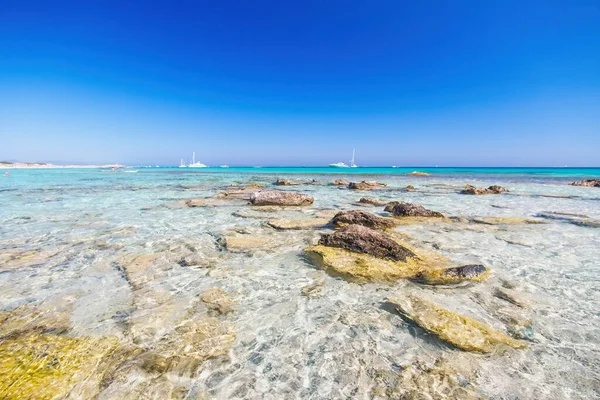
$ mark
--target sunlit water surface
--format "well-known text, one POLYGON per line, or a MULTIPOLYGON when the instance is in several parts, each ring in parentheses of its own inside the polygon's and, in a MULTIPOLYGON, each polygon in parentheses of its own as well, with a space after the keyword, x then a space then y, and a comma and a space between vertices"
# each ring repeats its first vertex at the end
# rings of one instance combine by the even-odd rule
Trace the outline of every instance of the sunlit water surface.
MULTIPOLYGON (((349 283, 317 269, 303 257, 303 249, 316 241, 321 231, 273 232, 284 239, 276 248, 235 254, 221 247, 218 240, 224 233, 241 229, 257 233, 274 231, 264 225, 268 217, 309 217, 314 210, 361 208, 352 204, 363 196, 417 203, 450 216, 479 217, 532 217, 548 211, 584 214, 592 220, 600 220, 600 189, 568 186, 577 176, 594 175, 585 170, 572 174, 519 171, 443 171, 428 177, 403 176, 406 171, 368 170, 365 177, 299 169, 207 171, 168 169, 139 169, 138 174, 95 170, 14 170, 0 180, 0 252, 36 249, 43 252, 38 261, 7 269, 0 266, 0 308, 5 311, 56 304, 64 308, 69 324, 68 337, 115 337, 149 350, 183 321, 208 315, 198 297, 208 289, 216 287, 231 295, 234 312, 212 317, 231 326, 236 338, 227 353, 207 360, 193 373, 166 373, 166 381, 188 398, 311 399, 376 398, 384 374, 396 373, 411 364, 426 363, 464 353, 445 345, 382 306, 387 297, 409 290, 429 291, 450 308, 482 320, 501 330, 505 328, 494 316, 493 290, 503 279, 514 283, 530 301, 534 336, 527 349, 489 355, 465 354, 476 370, 473 382, 481 396, 497 399, 588 399, 600 397, 600 229, 547 219, 544 224, 485 225, 479 224, 434 224, 401 226, 396 230, 408 234, 415 245, 441 253, 457 263, 482 263, 493 270, 493 277, 481 284, 457 288, 428 288, 402 280, 394 285, 349 283), (303 211, 275 212, 265 218, 244 218, 233 214, 250 208, 246 205, 189 208, 169 206, 180 200, 213 196, 232 184, 258 183, 269 187, 277 177, 299 180, 377 180, 388 184, 388 191, 358 192, 327 185, 303 185, 284 188, 314 195, 315 204, 303 211), (131 283, 118 265, 138 254, 160 254, 147 277, 131 283), (505 195, 468 196, 457 193, 467 183, 479 186, 499 184, 512 190, 505 195), (210 266, 180 266, 176 261, 192 252, 206 258, 210 266), (321 297, 302 296, 301 288, 323 281, 321 297), (418 189, 412 193, 400 190, 410 183, 418 189)), ((98 397, 111 398, 134 392, 137 384, 157 379, 156 374, 141 374, 111 383, 98 397)), ((381 214, 382 207, 364 209, 381 214)))

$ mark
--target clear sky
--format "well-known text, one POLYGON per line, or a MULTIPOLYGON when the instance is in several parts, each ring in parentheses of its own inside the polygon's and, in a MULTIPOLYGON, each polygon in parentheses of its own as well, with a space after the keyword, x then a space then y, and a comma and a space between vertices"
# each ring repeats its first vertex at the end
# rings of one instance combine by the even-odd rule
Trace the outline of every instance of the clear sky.
POLYGON ((106 162, 173 165, 196 150, 197 159, 208 165, 319 165, 348 160, 356 146, 358 165, 445 166, 600 166, 600 1, 383 1, 300 1, 262 0, 162 2, 142 1, 55 1, 0 0, 0 160, 94 163, 106 162))

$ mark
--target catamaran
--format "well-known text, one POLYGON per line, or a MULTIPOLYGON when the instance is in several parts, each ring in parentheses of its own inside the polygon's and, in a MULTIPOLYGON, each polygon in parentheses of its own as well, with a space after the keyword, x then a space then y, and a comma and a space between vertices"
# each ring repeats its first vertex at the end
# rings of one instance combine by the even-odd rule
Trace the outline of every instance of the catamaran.
POLYGON ((355 161, 355 149, 353 149, 353 153, 350 165, 345 164, 347 163, 341 162, 336 163, 332 164, 329 164, 329 167, 336 168, 356 168, 357 166, 354 161, 355 161))
POLYGON ((193 152, 193 154, 192 163, 188 165, 188 167, 193 168, 205 168, 208 166, 206 165, 195 161, 195 152, 193 152))

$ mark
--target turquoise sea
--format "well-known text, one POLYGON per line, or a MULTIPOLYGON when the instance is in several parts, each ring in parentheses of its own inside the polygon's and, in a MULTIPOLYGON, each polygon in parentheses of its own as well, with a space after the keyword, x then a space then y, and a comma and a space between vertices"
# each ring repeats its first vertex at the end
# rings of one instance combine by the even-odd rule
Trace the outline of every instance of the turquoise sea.
POLYGON ((417 398, 414 393, 427 393, 424 398, 557 399, 592 399, 600 396, 600 188, 570 186, 571 181, 600 177, 600 168, 335 168, 242 167, 197 169, 133 167, 114 171, 103 169, 0 169, 0 357, 6 384, 0 384, 0 397, 9 397, 21 388, 24 394, 41 366, 53 372, 58 398, 315 399, 349 399, 417 398), (304 248, 315 244, 331 227, 276 231, 268 221, 328 218, 340 210, 360 209, 386 217, 383 207, 356 204, 365 195, 379 200, 417 203, 452 218, 446 221, 403 224, 393 230, 416 248, 448 258, 454 265, 483 264, 493 272, 485 282, 456 286, 427 286, 406 279, 391 283, 353 283, 318 268, 304 256, 304 248), (488 354, 460 351, 386 307, 386 298, 414 293, 424 294, 450 310, 472 317, 527 344, 527 349, 509 349, 488 354), (314 205, 306 207, 256 209, 245 200, 220 194, 251 184, 265 185, 265 190, 297 191, 314 196, 314 205), (381 190, 357 191, 329 184, 336 179, 378 181, 388 185, 381 190), (480 187, 499 184, 510 190, 506 194, 474 196, 459 194, 466 183, 480 187), (61 346, 59 342, 77 343, 111 343, 117 350, 100 354, 101 346, 61 346), (222 291, 230 301, 216 307, 206 295, 222 291), (292 186, 273 186, 277 177, 301 182, 292 186), (428 172, 431 177, 406 176, 413 171, 428 172), (241 240, 241 247, 234 248, 232 238, 241 240), (43 341, 45 351, 32 350, 43 341))

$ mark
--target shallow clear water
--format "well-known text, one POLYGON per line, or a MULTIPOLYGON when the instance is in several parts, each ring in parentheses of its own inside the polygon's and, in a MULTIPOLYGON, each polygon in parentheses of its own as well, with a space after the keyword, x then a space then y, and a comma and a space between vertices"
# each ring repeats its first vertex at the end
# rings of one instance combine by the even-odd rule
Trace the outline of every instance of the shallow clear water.
MULTIPOLYGON (((413 363, 432 363, 441 357, 465 357, 476 372, 472 380, 480 395, 498 399, 534 398, 538 399, 593 398, 600 396, 600 229, 559 220, 540 220, 546 223, 489 225, 473 223, 406 225, 396 229, 410 236, 411 244, 441 253, 457 263, 483 263, 494 272, 487 282, 460 288, 421 287, 404 280, 394 284, 352 284, 317 269, 302 256, 302 250, 317 240, 321 231, 307 230, 276 232, 264 224, 271 217, 307 218, 319 209, 354 209, 360 196, 412 202, 454 217, 534 217, 543 211, 584 214, 594 221, 600 220, 600 189, 568 186, 569 181, 600 175, 599 169, 419 169, 433 174, 429 177, 404 176, 415 169, 367 168, 341 170, 306 168, 238 168, 189 171, 172 168, 139 169, 138 173, 111 172, 93 169, 37 170, 10 170, 10 176, 0 178, 0 255, 23 250, 40 251, 36 259, 10 268, 0 267, 0 309, 7 311, 63 304, 71 337, 118 337, 120 341, 152 350, 183 321, 204 317, 207 312, 197 298, 209 288, 220 287, 235 301, 234 311, 216 318, 232 327, 236 337, 227 354, 206 360, 193 374, 167 372, 163 378, 190 398, 374 398, 383 374, 395 373, 413 363), (507 329, 496 315, 498 299, 492 295, 503 279, 512 282, 532 306, 526 312, 535 332, 527 349, 489 355, 470 354, 451 348, 382 306, 386 299, 395 294, 415 290, 429 293, 447 307, 487 322, 499 330, 507 329), (246 204, 191 208, 172 206, 180 200, 213 196, 233 184, 259 183, 268 186, 278 177, 300 180, 377 180, 388 184, 388 191, 358 192, 327 185, 302 185, 283 188, 314 195, 314 205, 303 210, 266 213, 264 218, 242 218, 236 212, 249 210, 246 204), (241 229, 258 234, 273 235, 274 247, 239 253, 221 248, 219 238, 225 233, 241 229), (159 254, 141 278, 132 282, 118 265, 139 254, 159 254), (503 185, 512 191, 503 195, 467 196, 457 193, 467 183, 478 186, 503 185), (204 258, 211 267, 185 267, 176 262, 191 252, 204 258), (302 296, 302 287, 323 281, 322 297, 302 296), (415 192, 401 191, 408 183, 417 187, 415 192)), ((135 392, 140 382, 158 380, 156 374, 135 372, 103 389, 99 398, 112 398, 135 392)), ((381 207, 365 210, 381 213, 381 207)))

